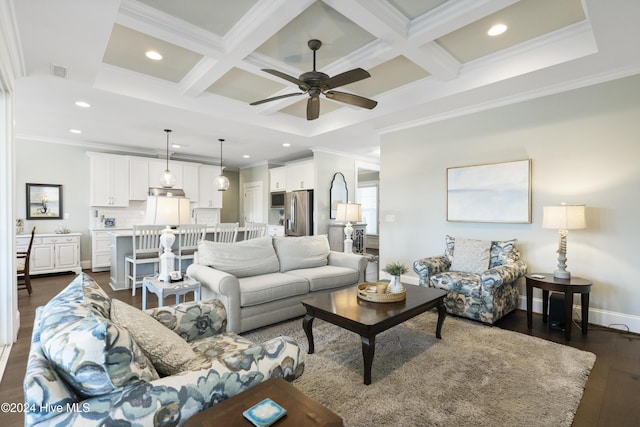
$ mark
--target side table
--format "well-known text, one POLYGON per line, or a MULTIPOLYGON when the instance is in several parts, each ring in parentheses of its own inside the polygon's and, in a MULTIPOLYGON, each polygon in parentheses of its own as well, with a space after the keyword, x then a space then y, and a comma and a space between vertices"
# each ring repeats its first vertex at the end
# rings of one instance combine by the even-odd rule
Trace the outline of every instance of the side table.
POLYGON ((587 280, 577 277, 572 277, 569 279, 559 279, 554 277, 552 273, 535 273, 526 275, 527 317, 527 325, 528 329, 532 329, 532 322, 533 288, 536 287, 542 289, 543 309, 543 323, 547 323, 548 317, 549 293, 551 291, 565 293, 564 304, 564 311, 566 325, 565 330, 565 338, 568 342, 571 339, 573 294, 580 294, 581 298, 582 321, 581 324, 582 334, 586 336, 588 328, 589 293, 591 289, 592 283, 587 280), (534 277, 538 275, 544 278, 534 277))
POLYGON ((147 305, 147 292, 151 292, 157 295, 158 299, 158 306, 164 306, 164 297, 171 295, 175 295, 176 299, 176 304, 180 303, 180 296, 183 296, 190 292, 194 292, 194 298, 196 301, 200 300, 200 292, 201 284, 196 280, 188 276, 184 276, 183 280, 174 282, 165 282, 161 281, 156 277, 144 277, 142 285, 142 309, 146 311, 147 305))
POLYGON ((330 410, 301 392, 282 378, 271 378, 211 407, 195 415, 187 420, 185 427, 223 426, 228 427, 247 427, 253 425, 241 413, 247 409, 268 397, 287 410, 286 416, 275 423, 274 426, 283 427, 289 426, 294 427, 302 426, 309 427, 319 426, 328 427, 343 427, 343 420, 330 410))

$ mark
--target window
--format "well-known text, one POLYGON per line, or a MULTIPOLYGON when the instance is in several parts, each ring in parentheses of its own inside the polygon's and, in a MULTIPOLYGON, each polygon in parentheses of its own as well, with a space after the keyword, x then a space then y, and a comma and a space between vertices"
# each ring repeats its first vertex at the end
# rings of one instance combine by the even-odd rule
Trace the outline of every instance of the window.
POLYGON ((361 183, 357 189, 357 199, 361 206, 363 222, 367 223, 366 232, 369 235, 378 235, 378 183, 373 183, 369 184, 365 183, 361 183))

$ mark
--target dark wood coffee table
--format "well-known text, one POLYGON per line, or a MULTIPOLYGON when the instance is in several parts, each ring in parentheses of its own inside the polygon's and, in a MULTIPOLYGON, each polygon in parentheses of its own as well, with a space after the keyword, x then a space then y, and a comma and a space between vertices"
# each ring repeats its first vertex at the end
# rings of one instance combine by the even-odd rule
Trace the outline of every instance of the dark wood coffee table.
POLYGON ((410 285, 406 285, 407 294, 404 301, 389 303, 379 303, 366 301, 357 297, 357 287, 347 289, 329 293, 320 294, 303 300, 302 303, 305 307, 307 312, 303 320, 303 327, 308 339, 309 348, 308 354, 314 353, 314 345, 312 329, 313 319, 318 318, 358 334, 361 338, 364 363, 364 385, 371 385, 371 372, 375 349, 375 336, 380 333, 433 308, 438 308, 438 319, 436 329, 436 337, 441 339, 441 330, 446 314, 443 301, 448 291, 439 289, 410 285))
POLYGON ((186 422, 185 427, 203 427, 207 426, 244 427, 254 426, 241 413, 268 397, 287 410, 287 414, 272 425, 280 427, 316 426, 331 427, 343 427, 343 422, 340 417, 319 403, 305 395, 285 380, 272 378, 238 394, 192 417, 186 422))

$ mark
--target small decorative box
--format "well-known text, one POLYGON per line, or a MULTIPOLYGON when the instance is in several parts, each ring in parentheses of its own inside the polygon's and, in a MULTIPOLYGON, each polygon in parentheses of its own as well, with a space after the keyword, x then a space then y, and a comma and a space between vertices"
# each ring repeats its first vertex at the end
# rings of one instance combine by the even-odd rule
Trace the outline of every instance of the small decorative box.
POLYGON ((243 412, 243 416, 256 426, 259 427, 266 427, 271 425, 281 418, 286 415, 287 411, 279 405, 269 398, 264 399, 264 400, 248 409, 243 412))

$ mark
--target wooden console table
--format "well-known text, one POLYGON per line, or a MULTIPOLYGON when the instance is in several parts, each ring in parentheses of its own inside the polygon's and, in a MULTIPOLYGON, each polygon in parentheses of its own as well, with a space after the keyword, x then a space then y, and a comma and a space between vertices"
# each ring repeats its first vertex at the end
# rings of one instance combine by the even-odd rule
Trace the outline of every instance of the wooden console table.
POLYGON ((591 289, 592 283, 584 279, 577 277, 572 277, 569 279, 559 279, 554 277, 552 273, 535 273, 526 275, 527 315, 527 323, 528 329, 532 329, 532 318, 533 288, 536 287, 542 289, 543 299, 543 323, 547 323, 548 319, 549 291, 560 292, 565 294, 564 302, 565 332, 565 338, 568 342, 571 338, 573 297, 574 294, 580 294, 581 298, 582 321, 581 324, 582 334, 586 335, 588 331, 589 294, 591 289), (543 278, 533 277, 538 275, 543 276, 543 278))

